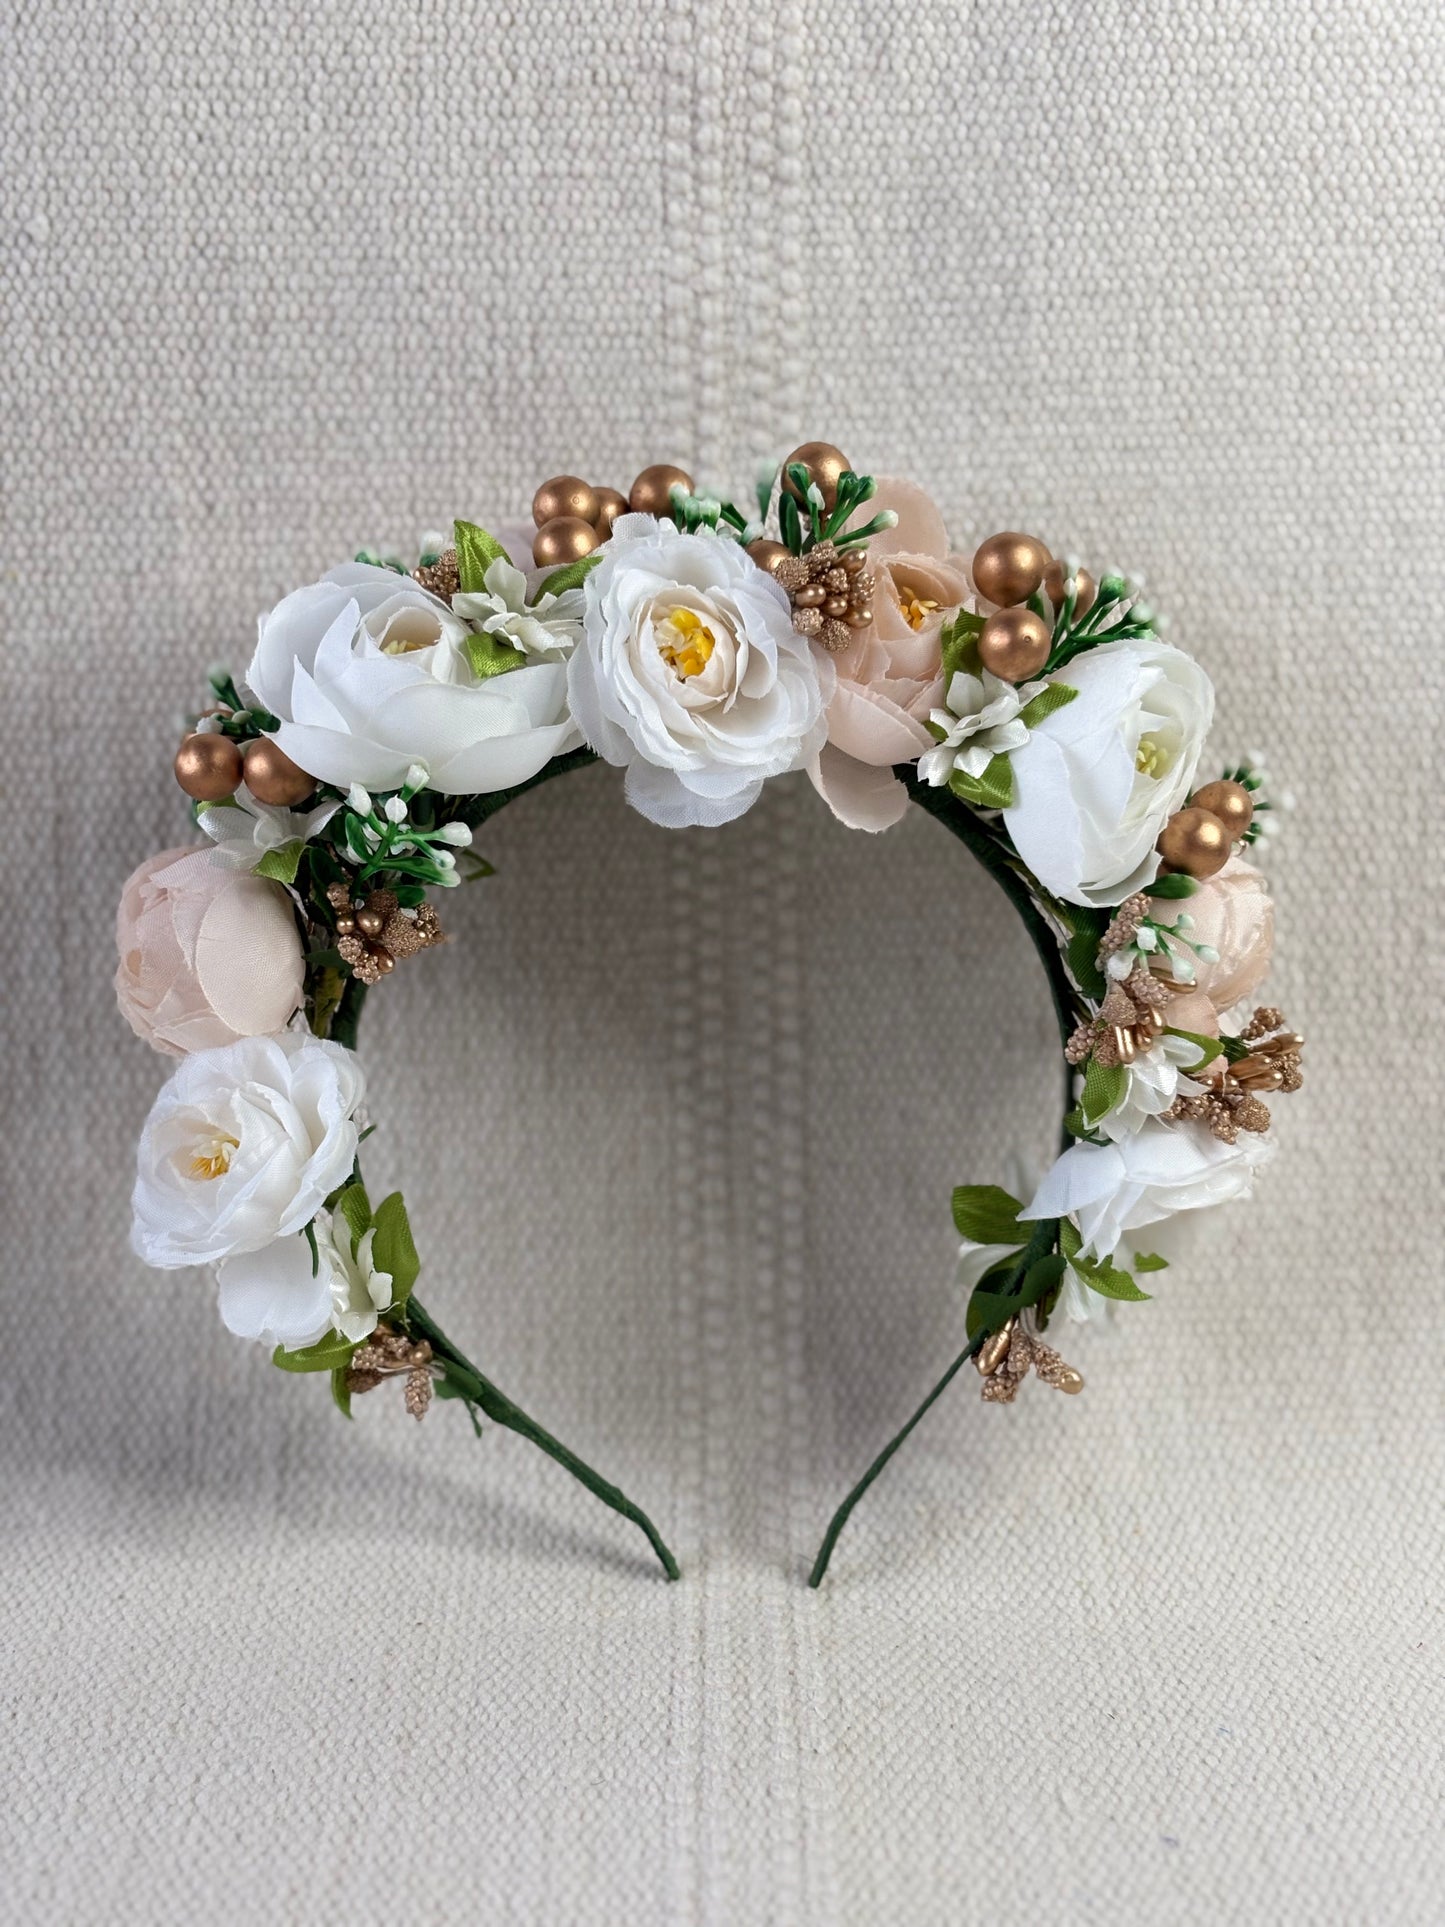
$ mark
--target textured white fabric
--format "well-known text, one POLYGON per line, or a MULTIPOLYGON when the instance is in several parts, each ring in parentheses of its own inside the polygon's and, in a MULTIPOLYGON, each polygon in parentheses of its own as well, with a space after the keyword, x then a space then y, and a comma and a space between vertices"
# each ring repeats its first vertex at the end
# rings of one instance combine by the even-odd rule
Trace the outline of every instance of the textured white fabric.
POLYGON ((1440 1917, 1442 1388, 1439 962, 1442 524, 1441 21, 1432 0, 822 4, 221 4, 19 0, 6 14, 0 132, 6 896, 0 1893, 25 1922, 489 1920, 498 1922, 1423 1921, 1440 1917), (125 1250, 132 1144, 164 1067, 128 1035, 110 999, 113 904, 130 868, 178 839, 172 723, 216 655, 244 662, 259 609, 366 540, 405 539, 453 514, 513 513, 558 468, 619 484, 657 458, 744 486, 757 458, 811 435, 932 484, 960 541, 1021 525, 1101 562, 1135 563, 1220 685, 1219 751, 1263 746, 1304 803, 1277 855, 1284 1006, 1311 1036, 1309 1088, 1282 1111, 1285 1148, 1256 1204, 1194 1230, 1192 1261, 1075 1354, 1090 1390, 995 1412, 958 1384, 859 1511, 821 1596, 802 1577, 833 1503, 961 1342, 947 1196, 955 1180, 1023 1179, 1047 1143, 1057 1063, 1043 987, 1011 913, 926 819, 874 842, 838 829, 799 777, 722 832, 664 834, 626 812, 615 772, 589 770, 515 807, 484 840, 500 875, 445 906, 456 939, 379 990, 362 1036, 379 1120, 367 1172, 412 1199, 430 1302, 499 1380, 653 1510, 687 1568, 669 1589, 635 1536, 520 1441, 369 1397, 353 1424, 222 1331, 204 1281, 143 1272, 125 1250))

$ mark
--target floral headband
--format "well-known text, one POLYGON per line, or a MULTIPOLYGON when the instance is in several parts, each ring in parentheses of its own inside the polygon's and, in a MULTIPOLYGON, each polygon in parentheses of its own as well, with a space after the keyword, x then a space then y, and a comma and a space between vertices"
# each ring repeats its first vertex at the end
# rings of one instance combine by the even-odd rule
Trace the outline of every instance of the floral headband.
POLYGON ((515 795, 599 758, 624 770, 627 801, 662 826, 721 825, 748 810, 768 778, 801 769, 845 825, 880 832, 916 803, 941 821, 994 876, 1022 918, 1045 968, 1059 1023, 1066 1091, 1060 1153, 1029 1199, 976 1183, 954 1191, 965 1347, 833 1517, 811 1576, 819 1584, 851 1508, 965 1362, 975 1363, 987 1402, 1012 1403, 1028 1375, 1067 1393, 1084 1383, 1051 1343, 1056 1324, 1105 1302, 1147 1299, 1140 1282, 1166 1266, 1138 1237, 1173 1214, 1245 1195, 1273 1149, 1267 1095, 1299 1088, 1301 1041, 1275 1008, 1249 1006, 1270 962, 1274 916, 1261 874, 1245 854, 1273 824, 1257 761, 1198 780, 1214 695, 1204 670, 1168 641, 1137 580, 1056 559, 1035 537, 1003 532, 962 558, 920 488, 856 474, 835 447, 811 442, 758 479, 755 509, 699 494, 681 469, 649 466, 623 495, 564 475, 537 490, 532 531, 494 536, 466 521, 424 544, 417 564, 364 552, 264 615, 243 692, 223 670, 174 763, 204 842, 153 857, 127 882, 119 914, 118 1001, 139 1036, 181 1060, 144 1125, 134 1197, 134 1249, 152 1267, 214 1266, 227 1329, 268 1346, 284 1371, 327 1374, 338 1407, 394 1378, 417 1419, 440 1397, 529 1439, 644 1532, 670 1578, 678 1568, 655 1526, 631 1500, 521 1410, 448 1337, 415 1296, 419 1261, 401 1194, 372 1203, 357 1156, 370 1131, 356 1037, 364 999, 399 963, 444 940, 429 894, 490 873, 472 847, 476 832, 515 795))

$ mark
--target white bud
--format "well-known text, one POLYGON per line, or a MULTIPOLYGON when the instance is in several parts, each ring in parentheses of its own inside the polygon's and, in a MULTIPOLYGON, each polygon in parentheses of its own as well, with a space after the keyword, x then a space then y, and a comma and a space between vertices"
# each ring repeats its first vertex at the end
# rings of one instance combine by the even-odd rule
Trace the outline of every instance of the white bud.
POLYGON ((1145 625, 1151 624, 1154 619, 1154 611, 1148 604, 1142 601, 1136 601, 1131 606, 1129 614, 1132 622, 1145 625))
POLYGON ((353 783, 348 790, 347 799, 348 807, 358 815, 367 816, 372 812, 373 806, 372 798, 367 790, 358 783, 353 783))
POLYGON ((408 767, 405 778, 404 787, 411 791, 416 791, 425 787, 429 777, 429 772, 425 765, 415 762, 408 767))
POLYGON ((1120 950, 1109 955, 1106 966, 1106 975, 1117 981, 1123 981, 1132 973, 1133 961, 1127 950, 1120 950))
POLYGON ((443 825, 437 833, 438 840, 458 848, 468 848, 473 842, 473 832, 465 823, 453 820, 443 825))
MULTIPOLYGON (((1214 964, 1218 963, 1221 955, 1215 947, 1207 945, 1200 945, 1195 947, 1200 958, 1207 963, 1214 964)), ((1192 981, 1193 973, 1192 968, 1190 974, 1192 981)))
POLYGON ((821 513, 825 510, 826 505, 823 493, 817 482, 810 480, 807 491, 807 501, 810 507, 821 513))
POLYGON ((1145 925, 1139 928, 1136 934, 1135 941, 1138 948, 1142 951, 1149 952, 1155 950, 1158 946, 1158 938, 1154 930, 1145 925))
POLYGON ((385 816, 391 824, 400 825, 406 821, 408 812, 405 801, 399 796, 393 796, 386 801, 383 807, 385 816))
POLYGON ((1180 931, 1187 931, 1194 927, 1195 921, 1191 914, 1181 912, 1176 920, 1175 928, 1180 931))
POLYGON ((449 850, 441 849, 433 852, 433 859, 439 869, 445 873, 455 869, 456 859, 449 850))
POLYGON ((898 524, 898 513, 889 509, 885 509, 879 513, 876 519, 882 528, 895 528, 898 524))

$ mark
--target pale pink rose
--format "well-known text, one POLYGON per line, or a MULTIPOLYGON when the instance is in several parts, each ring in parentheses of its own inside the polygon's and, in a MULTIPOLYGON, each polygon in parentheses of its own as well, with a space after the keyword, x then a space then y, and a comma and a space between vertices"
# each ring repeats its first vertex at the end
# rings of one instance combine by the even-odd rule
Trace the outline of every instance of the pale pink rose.
POLYGON ((935 741, 924 724, 931 710, 943 701, 940 632, 944 616, 963 602, 972 589, 966 558, 951 554, 942 517, 926 493, 911 482, 882 478, 868 512, 891 508, 898 516, 898 526, 869 541, 868 562, 875 576, 874 618, 833 661, 838 676, 827 711, 828 741, 808 770, 815 786, 838 818, 850 827, 879 831, 899 821, 906 810, 907 793, 891 772, 894 764, 914 761, 935 741))
POLYGON ((231 1044, 241 1038, 281 1032, 302 1000, 303 948, 288 894, 279 883, 219 865, 210 848, 168 850, 144 863, 125 884, 117 918, 119 964, 115 981, 119 1007, 136 1034, 160 1051, 173 1056, 231 1044))
POLYGON ((1196 892, 1180 906, 1195 920, 1189 939, 1219 951, 1217 964, 1197 959, 1197 986, 1218 1012, 1228 1011, 1253 994, 1266 976, 1271 962, 1274 937, 1274 906, 1263 875, 1241 856, 1234 855, 1214 878, 1202 882, 1196 892))

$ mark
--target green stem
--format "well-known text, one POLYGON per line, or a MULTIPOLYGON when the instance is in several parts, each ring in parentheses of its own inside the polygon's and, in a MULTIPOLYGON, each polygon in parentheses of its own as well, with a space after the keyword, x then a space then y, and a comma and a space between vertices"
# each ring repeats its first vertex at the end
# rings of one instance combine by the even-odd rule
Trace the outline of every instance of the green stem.
MULTIPOLYGON (((946 825, 998 882, 1021 917, 1046 971, 1062 1042, 1066 1044, 1075 1024, 1075 993, 1065 970, 1057 939, 1041 912, 1007 845, 974 812, 944 787, 934 788, 919 781, 912 765, 899 765, 894 772, 909 790, 910 799, 946 825)), ((808 1584, 815 1589, 821 1585, 838 1539, 855 1506, 967 1362, 974 1358, 990 1332, 981 1330, 953 1362, 905 1424, 883 1448, 834 1513, 811 1570, 808 1584)), ((1037 1224, 1013 1274, 1009 1291, 1018 1291, 1033 1262, 1053 1249, 1058 1231, 1057 1220, 1037 1224)), ((1064 1110, 1072 1108, 1071 1081, 1066 1061, 1064 1110)), ((1065 1129, 1060 1135, 1064 1147, 1071 1141, 1065 1129)))
POLYGON ((636 1525, 644 1533, 670 1581, 680 1577, 676 1560, 647 1515, 621 1491, 520 1409, 454 1345, 413 1297, 406 1306, 406 1323, 413 1336, 427 1339, 457 1389, 496 1423, 517 1433, 551 1457, 607 1506, 636 1525))

